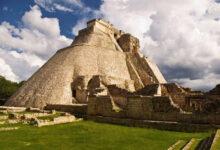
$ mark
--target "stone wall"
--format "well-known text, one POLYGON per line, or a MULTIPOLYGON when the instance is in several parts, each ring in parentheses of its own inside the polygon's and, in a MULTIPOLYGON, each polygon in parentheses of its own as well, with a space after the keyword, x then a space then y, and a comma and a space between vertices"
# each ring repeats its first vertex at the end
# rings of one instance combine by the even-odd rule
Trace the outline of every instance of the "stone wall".
POLYGON ((143 96, 145 97, 137 96, 129 96, 127 99, 127 104, 125 108, 121 109, 114 103, 113 99, 109 96, 103 96, 95 97, 95 96, 89 98, 88 108, 87 112, 88 116, 101 116, 105 117, 126 118, 142 120, 146 120, 163 121, 167 122, 168 121, 185 123, 200 124, 207 124, 215 126, 216 125, 220 125, 220 114, 215 114, 195 113, 197 114, 191 113, 182 113, 180 109, 172 104, 170 97, 166 96, 157 96, 159 97, 151 96, 143 96))
POLYGON ((210 129, 214 129, 213 130, 220 128, 220 126, 217 125, 215 126, 208 124, 201 124, 185 123, 179 122, 161 121, 143 120, 141 120, 125 118, 105 117, 101 116, 88 116, 88 119, 91 120, 98 122, 105 123, 110 123, 114 124, 130 126, 135 127, 140 127, 155 128, 163 130, 179 131, 188 132, 210 131, 210 129))
POLYGON ((132 96, 128 98, 128 101, 126 109, 126 117, 128 118, 141 119, 160 120, 167 120, 167 121, 176 119, 172 118, 176 116, 176 113, 179 113, 180 110, 172 105, 171 106, 171 101, 170 97, 165 97, 167 96, 162 97, 158 97, 146 96, 143 97, 139 96, 132 96), (164 114, 167 116, 165 117, 164 117, 160 114, 164 114))
POLYGON ((71 113, 76 115, 77 116, 85 116, 87 113, 87 104, 80 104, 66 105, 62 105, 56 104, 58 105, 47 104, 49 105, 46 105, 44 109, 47 110, 56 110, 58 111, 71 113))
POLYGON ((175 116, 177 112, 178 113, 179 113, 179 109, 171 105, 171 101, 169 97, 155 97, 147 96, 143 97, 139 96, 132 96, 128 97, 126 101, 127 101, 126 105, 122 110, 117 104, 110 96, 95 96, 91 97, 91 95, 89 98, 88 109, 87 111, 88 115, 95 116, 119 117, 138 119, 144 119, 161 120, 161 116, 161 114, 163 114, 167 116, 162 119, 163 120, 176 120, 174 116, 174 119, 173 119, 173 115, 175 116), (170 117, 171 119, 168 118, 170 117))
POLYGON ((119 110, 121 109, 117 107, 114 103, 114 102, 110 96, 100 96, 98 97, 94 96, 90 96, 89 99, 87 113, 87 115, 92 116, 104 116, 119 117, 123 117, 125 116, 123 111, 119 110))

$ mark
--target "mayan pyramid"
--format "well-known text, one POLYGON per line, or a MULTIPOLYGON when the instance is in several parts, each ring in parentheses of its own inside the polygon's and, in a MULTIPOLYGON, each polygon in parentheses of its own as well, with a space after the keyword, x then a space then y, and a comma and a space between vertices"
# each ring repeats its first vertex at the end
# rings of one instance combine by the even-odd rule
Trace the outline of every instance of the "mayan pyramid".
POLYGON ((27 81, 4 105, 11 106, 37 107, 42 108, 48 104, 60 104, 87 103, 88 89, 88 84, 94 76, 99 76, 105 85, 114 85, 128 91, 135 91, 144 87, 147 85, 157 83, 166 83, 166 81, 156 65, 156 64, 151 61, 140 53, 139 48, 139 40, 131 35, 115 28, 108 22, 98 19, 88 21, 86 28, 79 31, 78 35, 70 46, 59 50, 35 73, 27 81))

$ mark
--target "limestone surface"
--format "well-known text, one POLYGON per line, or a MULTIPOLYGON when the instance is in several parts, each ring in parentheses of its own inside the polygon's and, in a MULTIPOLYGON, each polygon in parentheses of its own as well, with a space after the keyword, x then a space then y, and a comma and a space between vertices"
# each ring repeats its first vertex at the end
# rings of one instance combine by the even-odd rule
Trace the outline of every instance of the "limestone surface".
POLYGON ((88 21, 87 28, 80 30, 78 35, 70 46, 57 51, 55 55, 51 58, 35 73, 32 76, 6 103, 5 106, 34 107, 43 108, 49 104, 62 104, 67 105, 75 103, 87 103, 89 93, 88 86, 90 82, 95 76, 99 76, 103 84, 103 86, 114 85, 131 92, 140 89, 149 84, 155 84, 166 83, 166 81, 156 65, 147 58, 143 56, 139 50, 139 40, 131 35, 115 28, 114 26, 107 22, 99 19, 88 21))

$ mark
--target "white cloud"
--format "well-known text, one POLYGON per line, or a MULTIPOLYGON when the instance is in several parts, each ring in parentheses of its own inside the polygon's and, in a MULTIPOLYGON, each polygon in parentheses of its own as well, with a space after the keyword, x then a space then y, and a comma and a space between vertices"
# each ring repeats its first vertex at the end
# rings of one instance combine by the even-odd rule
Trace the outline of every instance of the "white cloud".
MULTIPOLYGON (((83 2, 82 4, 81 0, 64 0, 66 3, 74 5, 79 7, 83 7, 83 2)), ((62 1, 63 0, 61 0, 61 1, 62 1)))
POLYGON ((220 83, 220 68, 216 67, 220 65, 220 19, 220 4, 215 2, 214 0, 166 0, 159 0, 156 2, 153 0, 104 0, 100 10, 104 17, 118 27, 126 31, 131 33, 139 38, 141 42, 142 51, 145 55, 150 57, 157 62, 165 75, 169 81, 178 81, 183 85, 189 85, 194 88, 206 88, 209 82, 211 86, 220 83))
POLYGON ((68 12, 74 12, 74 10, 81 9, 83 9, 85 7, 83 3, 79 0, 34 0, 37 5, 45 9, 46 11, 51 12, 59 11, 68 12))
POLYGON ((83 19, 77 21, 76 25, 72 28, 72 32, 74 35, 78 35, 78 31, 86 27, 86 24, 88 20, 87 18, 83 18, 83 19))
POLYGON ((51 36, 58 36, 60 34, 59 23, 58 19, 56 18, 42 18, 42 14, 37 5, 36 5, 32 7, 30 12, 26 12, 22 18, 22 20, 25 26, 30 29, 35 30, 37 30, 44 34, 47 34, 51 36))
POLYGON ((63 6, 59 4, 54 4, 54 7, 58 10, 66 12, 73 12, 74 10, 63 6))
POLYGON ((13 72, 10 66, 1 58, 0 59, 0 67, 1 65, 0 70, 0 74, 5 77, 8 77, 6 78, 12 81, 17 81, 18 79, 18 78, 13 72))
MULTIPOLYGON (((19 53, 15 51, 9 51, 6 49, 0 49, 0 58, 2 58, 7 65, 16 77, 17 78, 11 79, 9 75, 5 75, 6 78, 14 81, 18 81, 29 78, 38 68, 44 64, 45 60, 33 54, 23 53, 19 53)), ((3 75, 5 74, 2 71, 0 74, 3 75)), ((3 67, 4 69, 5 65, 4 65, 0 67, 3 67)))
POLYGON ((80 0, 34 0, 35 3, 42 8, 49 12, 56 12, 58 11, 68 13, 72 13, 80 15, 80 17, 81 17, 85 16, 90 18, 89 16, 93 15, 98 13, 99 11, 94 10, 90 8, 90 7, 86 5, 80 0))
POLYGON ((33 6, 31 10, 25 13, 22 18, 23 28, 17 28, 9 23, 7 22, 2 22, 0 25, 0 57, 1 61, 0 66, 0 74, 6 76, 6 78, 10 79, 14 81, 20 81, 29 78, 31 74, 35 71, 50 57, 59 49, 71 44, 72 40, 67 38, 60 34, 59 22, 57 18, 50 18, 42 17, 42 14, 38 6, 33 6))
POLYGON ((208 74, 208 75, 201 79, 192 79, 186 78, 176 79, 172 79, 173 82, 177 82, 181 84, 182 86, 186 87, 190 87, 194 89, 207 90, 209 90, 213 88, 213 86, 214 88, 216 84, 216 80, 219 80, 220 76, 220 75, 216 74, 213 74, 212 73, 208 74), (202 89, 201 87, 202 84, 202 89))

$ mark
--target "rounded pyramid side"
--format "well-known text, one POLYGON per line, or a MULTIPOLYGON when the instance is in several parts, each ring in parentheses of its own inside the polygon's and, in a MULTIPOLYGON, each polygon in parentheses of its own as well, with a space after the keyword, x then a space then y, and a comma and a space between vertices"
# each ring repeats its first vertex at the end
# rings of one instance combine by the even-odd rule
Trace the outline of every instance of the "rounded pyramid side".
POLYGON ((124 81, 131 80, 130 76, 126 62, 126 56, 124 52, 118 51, 112 38, 107 34, 101 31, 95 27, 90 28, 86 28, 86 30, 81 32, 76 38, 71 46, 60 50, 44 65, 6 102, 6 106, 12 106, 35 107, 42 108, 48 104, 72 104, 74 101, 72 90, 72 84, 75 79, 80 76, 90 76, 92 79, 92 76, 97 75, 109 77, 113 78, 109 79, 109 83, 114 84, 119 81, 113 79, 119 79, 120 81, 124 81))
POLYGON ((69 82, 71 82, 70 78, 72 77, 71 74, 71 69, 69 65, 67 65, 67 57, 71 48, 66 48, 66 50, 61 53, 57 53, 45 64, 35 73, 33 74, 31 78, 29 78, 21 88, 7 101, 5 105, 8 106, 13 106, 34 107, 42 107, 46 105, 47 103, 62 104, 68 104, 72 103, 72 99, 70 99, 71 93, 70 89, 68 87, 69 82))

